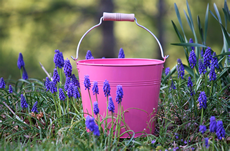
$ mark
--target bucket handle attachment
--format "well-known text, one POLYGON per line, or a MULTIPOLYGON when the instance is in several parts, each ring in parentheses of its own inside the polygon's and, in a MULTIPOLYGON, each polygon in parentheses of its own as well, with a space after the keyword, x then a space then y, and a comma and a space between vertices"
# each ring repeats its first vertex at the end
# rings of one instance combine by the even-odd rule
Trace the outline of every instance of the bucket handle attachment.
POLYGON ((162 58, 164 59, 164 62, 169 56, 170 55, 164 56, 163 49, 161 45, 161 44, 157 38, 150 30, 143 26, 139 24, 138 24, 137 20, 134 15, 135 14, 131 14, 115 13, 108 13, 104 12, 102 17, 100 18, 100 22, 92 27, 87 31, 85 33, 81 38, 78 44, 76 51, 76 58, 75 58, 71 56, 71 57, 75 62, 78 58, 79 48, 82 41, 85 36, 92 30, 97 27, 101 25, 103 19, 103 21, 128 21, 133 22, 135 21, 137 25, 138 26, 146 30, 147 31, 154 37, 158 44, 160 48, 162 58))

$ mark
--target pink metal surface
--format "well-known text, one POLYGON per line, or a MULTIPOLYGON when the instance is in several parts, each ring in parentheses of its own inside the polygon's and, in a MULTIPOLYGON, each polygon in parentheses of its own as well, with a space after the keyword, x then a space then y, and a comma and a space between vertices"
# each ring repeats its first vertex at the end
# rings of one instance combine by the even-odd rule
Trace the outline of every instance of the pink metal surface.
MULTIPOLYGON (((91 109, 90 101, 88 93, 84 86, 84 76, 89 75, 90 80, 92 86, 94 81, 98 81, 99 92, 98 99, 98 103, 100 111, 99 114, 105 117, 107 107, 106 104, 106 98, 103 92, 103 81, 108 80, 111 87, 111 95, 113 99, 115 106, 115 113, 117 113, 118 105, 115 100, 116 96, 116 85, 122 85, 124 93, 124 96, 121 104, 124 110, 128 110, 124 114, 124 118, 127 125, 132 130, 136 133, 135 138, 143 134, 149 134, 154 132, 155 127, 154 116, 157 110, 162 72, 164 61, 160 60, 152 59, 130 59, 126 58, 122 59, 116 58, 114 59, 100 59, 82 60, 77 62, 77 67, 79 74, 80 84, 82 97, 82 101, 84 113, 92 114, 91 109)), ((96 97, 93 95, 92 90, 90 90, 92 101, 96 101, 96 97)), ((126 134, 121 137, 126 139, 130 135, 126 134)), ((121 129, 122 134, 126 129, 121 129)))

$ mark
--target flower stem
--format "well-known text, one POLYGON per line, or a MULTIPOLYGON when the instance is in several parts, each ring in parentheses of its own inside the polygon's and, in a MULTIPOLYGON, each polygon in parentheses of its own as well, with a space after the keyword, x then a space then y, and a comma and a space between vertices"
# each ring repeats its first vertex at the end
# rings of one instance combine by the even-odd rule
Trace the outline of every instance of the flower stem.
MULTIPOLYGON (((59 115, 61 118, 61 105, 59 96, 57 94, 57 96, 58 100, 57 98, 58 102, 59 115)), ((59 89, 57 87, 57 92, 59 95, 59 89)))
POLYGON ((89 89, 88 88, 88 92, 90 100, 92 112, 92 116, 91 114, 92 118, 94 113, 93 112, 93 107, 91 97, 89 89))
POLYGON ((201 118, 200 125, 202 125, 203 117, 203 109, 204 111, 203 107, 201 113, 201 118))
MULTIPOLYGON (((106 121, 105 126, 105 132, 107 128, 107 118, 106 120, 105 123, 106 121)), ((108 107, 108 94, 107 96, 106 107, 108 107)), ((108 116, 108 109, 106 109, 106 119, 108 116)))
POLYGON ((194 68, 194 85, 196 82, 196 78, 195 67, 194 68))
POLYGON ((53 101, 55 105, 56 112, 54 112, 58 115, 56 116, 59 117, 57 111, 58 113, 58 111, 55 99, 54 94, 52 92, 53 101))
POLYGON ((22 67, 20 70, 21 80, 23 78, 22 75, 22 69, 23 71, 22 67))
POLYGON ((215 133, 213 133, 213 140, 212 151, 214 151, 215 138, 215 133))
POLYGON ((120 118, 118 122, 118 142, 119 140, 120 131, 121 127, 120 129, 121 121, 121 117, 122 119, 121 114, 121 103, 117 105, 120 107, 118 107, 120 111, 119 114, 119 118, 120 118))
POLYGON ((77 114, 80 115, 80 114, 77 109, 74 103, 74 99, 71 100, 73 101, 71 101, 74 108, 77 114))
POLYGON ((213 88, 214 81, 212 81, 211 84, 211 89, 210 96, 212 96, 213 88))

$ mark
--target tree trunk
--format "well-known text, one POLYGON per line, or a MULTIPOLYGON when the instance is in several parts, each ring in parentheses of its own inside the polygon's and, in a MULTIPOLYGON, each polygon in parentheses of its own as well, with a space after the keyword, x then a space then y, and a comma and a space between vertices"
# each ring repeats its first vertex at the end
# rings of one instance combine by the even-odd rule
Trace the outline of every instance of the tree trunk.
MULTIPOLYGON (((115 57, 115 47, 116 43, 114 33, 114 22, 112 21, 104 21, 101 26, 102 34, 103 38, 102 36, 101 53, 101 55, 102 57, 111 58, 115 57)), ((100 10, 99 12, 101 17, 103 13, 104 12, 113 12, 114 8, 113 0, 100 0, 100 10)))

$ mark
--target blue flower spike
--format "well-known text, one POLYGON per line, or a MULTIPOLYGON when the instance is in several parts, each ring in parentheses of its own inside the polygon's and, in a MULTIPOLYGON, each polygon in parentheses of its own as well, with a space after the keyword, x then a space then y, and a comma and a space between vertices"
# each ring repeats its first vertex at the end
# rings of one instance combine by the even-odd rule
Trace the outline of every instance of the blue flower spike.
POLYGON ((62 68, 64 65, 64 60, 62 52, 58 51, 60 50, 55 50, 55 53, 53 61, 54 61, 55 65, 55 67, 62 68))
POLYGON ((98 83, 97 81, 94 81, 92 89, 93 93, 93 95, 98 94, 99 94, 98 83))
POLYGON ((110 96, 110 89, 111 91, 110 85, 108 80, 105 80, 104 82, 103 89, 105 97, 110 96))
POLYGON ((117 86, 116 97, 116 101, 119 105, 122 101, 123 95, 123 90, 121 85, 119 85, 117 86))
POLYGON ((22 109, 25 108, 29 107, 28 106, 28 105, 25 98, 23 94, 21 94, 21 105, 22 109))
POLYGON ((72 66, 70 62, 70 60, 68 60, 68 57, 64 62, 64 72, 66 77, 71 77, 72 73, 72 66))
POLYGON ((5 88, 5 83, 3 77, 1 77, 0 80, 0 88, 3 89, 5 88))
POLYGON ((17 65, 19 69, 22 69, 25 65, 23 58, 23 57, 22 53, 19 53, 19 56, 17 61, 17 65))
POLYGON ((125 56, 123 48, 120 48, 118 56, 118 58, 125 58, 125 56))
POLYGON ((183 78, 184 74, 184 67, 180 58, 179 60, 178 58, 177 62, 178 62, 177 66, 178 78, 179 78, 183 79, 184 77, 183 78))
POLYGON ((98 115, 99 111, 98 102, 96 101, 95 100, 93 110, 95 115, 98 115))
POLYGON ((91 84, 90 82, 89 75, 85 75, 84 80, 85 91, 86 89, 90 90, 91 84))
POLYGON ((108 109, 110 112, 114 113, 115 107, 111 96, 109 96, 109 100, 108 109))
POLYGON ((36 113, 38 113, 37 107, 37 103, 39 102, 36 101, 33 106, 31 110, 31 112, 36 113))

